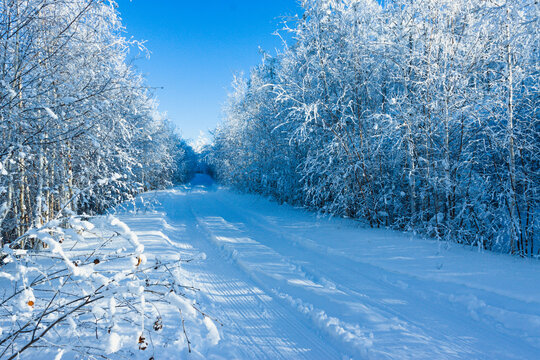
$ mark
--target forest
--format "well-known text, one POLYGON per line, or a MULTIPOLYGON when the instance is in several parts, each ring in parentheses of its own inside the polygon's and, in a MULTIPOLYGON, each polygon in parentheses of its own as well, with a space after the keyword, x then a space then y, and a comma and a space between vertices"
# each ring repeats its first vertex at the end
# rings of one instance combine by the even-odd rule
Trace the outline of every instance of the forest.
MULTIPOLYGON (((107 294, 105 307, 121 316, 137 316, 136 305, 144 307, 145 297, 134 297, 132 291, 110 285, 122 281, 112 278, 119 269, 141 268, 146 261, 142 246, 128 227, 116 218, 109 218, 100 226, 87 222, 92 216, 104 214, 116 205, 133 199, 141 192, 165 188, 189 180, 195 167, 193 150, 158 109, 156 100, 144 79, 132 66, 130 51, 146 53, 143 43, 127 38, 115 3, 101 0, 1 0, 0 8, 0 275, 2 294, 0 298, 0 358, 19 358, 34 347, 43 347, 43 340, 53 332, 58 335, 45 341, 49 349, 63 349, 70 345, 87 359, 107 352, 86 341, 84 331, 68 330, 69 337, 58 328, 76 323, 83 330, 93 316, 92 307, 107 294), (88 272, 83 269, 102 263, 113 263, 112 268, 88 272), (115 257, 114 250, 126 243, 132 251, 115 257), (117 306, 109 299, 122 295, 125 301, 117 306), (71 241, 68 249, 61 248, 71 241)), ((127 280, 141 281, 153 267, 131 274, 127 280)), ((121 344, 119 337, 112 337, 107 347, 111 352, 121 344)), ((156 282, 165 281, 159 264, 152 273, 162 275, 156 282)), ((110 333, 111 323, 102 324, 102 331, 110 333)), ((134 336, 145 349, 144 335, 134 336)), ((95 335, 98 336, 98 324, 96 319, 95 335)), ((132 326, 132 319, 125 326, 132 326)))
POLYGON ((174 131, 172 126, 157 109, 157 105, 143 79, 129 64, 127 56, 130 49, 142 45, 125 37, 118 13, 113 4, 101 1, 49 0, 30 1, 1 1, 0 38, 1 45, 0 122, 1 143, 0 148, 0 222, 2 245, 22 236, 31 228, 39 227, 53 219, 70 214, 100 214, 110 207, 143 191, 166 187, 173 183, 189 180, 189 147, 174 131))
POLYGON ((225 122, 215 130, 215 144, 210 158, 219 181, 241 190, 269 196, 278 201, 299 205, 322 213, 363 220, 373 227, 388 227, 419 232, 431 237, 523 256, 538 256, 540 163, 539 78, 540 64, 539 6, 537 1, 430 0, 424 1, 402 0, 385 1, 382 6, 374 1, 303 1, 305 12, 301 18, 286 22, 283 31, 293 39, 275 57, 265 52, 261 64, 247 75, 235 77, 225 110, 225 122))

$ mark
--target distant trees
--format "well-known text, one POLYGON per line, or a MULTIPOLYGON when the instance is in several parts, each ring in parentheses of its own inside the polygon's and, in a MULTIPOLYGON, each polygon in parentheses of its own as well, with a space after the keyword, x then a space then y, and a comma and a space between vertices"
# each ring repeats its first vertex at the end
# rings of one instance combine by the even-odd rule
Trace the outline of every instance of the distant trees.
POLYGON ((188 148, 157 111, 157 106, 143 84, 143 80, 127 63, 126 58, 129 48, 137 44, 122 36, 122 26, 113 2, 98 0, 0 0, 0 223, 2 243, 23 235, 29 228, 38 227, 54 218, 72 213, 98 214, 118 201, 126 199, 143 190, 161 187, 182 176, 177 170, 188 148))
POLYGON ((274 58, 265 54, 261 65, 253 70, 248 78, 235 79, 226 111, 226 120, 216 131, 212 157, 217 176, 221 181, 241 189, 273 196, 278 200, 291 202, 336 215, 366 219, 371 225, 420 230, 428 235, 495 250, 530 256, 538 253, 540 168, 539 75, 540 4, 536 1, 429 0, 425 1, 399 0, 385 1, 382 6, 374 0, 308 0, 303 2, 305 13, 290 29, 296 42, 274 58))

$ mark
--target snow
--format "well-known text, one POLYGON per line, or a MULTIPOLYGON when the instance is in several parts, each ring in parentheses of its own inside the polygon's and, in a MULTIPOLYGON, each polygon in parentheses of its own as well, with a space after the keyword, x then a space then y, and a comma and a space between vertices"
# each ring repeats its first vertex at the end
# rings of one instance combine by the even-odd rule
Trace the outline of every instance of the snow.
POLYGON ((11 98, 12 99, 16 97, 17 96, 17 92, 14 91, 9 84, 9 83, 4 80, 0 80, 0 85, 6 89, 9 94, 11 98))
POLYGON ((107 354, 111 354, 116 352, 121 349, 122 337, 115 332, 111 332, 109 339, 107 350, 107 354))
MULTIPOLYGON (((207 178, 200 176, 189 186, 146 194, 139 199, 140 203, 156 202, 154 213, 140 213, 134 207, 117 216, 138 235, 147 252, 169 253, 196 260, 185 264, 181 270, 182 276, 199 289, 197 305, 202 312, 210 314, 203 321, 207 332, 205 346, 200 345, 194 352, 207 358, 246 359, 258 358, 359 359, 534 359, 540 351, 540 265, 537 261, 490 253, 479 253, 475 248, 440 242, 386 229, 370 229, 352 220, 324 218, 289 206, 280 206, 259 196, 238 194, 209 183, 207 178), (210 316, 224 326, 210 326, 210 316), (167 240, 157 248, 157 238, 167 240)), ((176 304, 185 314, 194 311, 193 304, 182 297, 176 304)))
MULTIPOLYGON (((4 335, 0 342, 26 323, 39 334, 56 320, 60 320, 53 330, 42 334, 43 339, 17 357, 23 359, 54 359, 59 354, 57 349, 63 349, 62 358, 69 359, 87 358, 96 359, 108 354, 107 358, 117 359, 134 358, 149 358, 151 352, 167 358, 174 358, 176 354, 188 352, 188 342, 184 340, 184 327, 192 344, 193 354, 201 354, 220 339, 215 329, 195 308, 194 291, 184 285, 188 278, 180 269, 179 254, 169 249, 174 248, 165 235, 161 236, 146 235, 143 231, 145 245, 152 244, 154 250, 143 254, 144 247, 138 239, 138 234, 114 216, 94 217, 91 222, 71 220, 72 229, 62 229, 57 222, 50 222, 54 226, 31 231, 29 237, 44 240, 48 247, 39 252, 6 249, 7 258, 3 259, 0 287, 1 291, 0 328, 4 335), (86 297, 91 301, 80 309, 76 308, 86 297), (180 302, 182 306, 181 319, 177 307, 180 302), (75 236, 67 235, 75 231, 81 231, 75 236), (174 296, 175 302, 166 301, 174 296), (93 229, 89 233, 82 229, 93 229), (158 328, 154 322, 161 324, 158 328), (133 259, 138 259, 134 265, 133 259)), ((0 351, 10 355, 26 344, 27 337, 18 335, 12 342, 6 341, 0 351)), ((32 337, 32 330, 27 332, 32 337)))
POLYGON ((217 345, 221 339, 217 328, 213 321, 208 317, 204 317, 203 321, 208 333, 207 339, 209 343, 213 346, 217 345))
POLYGON ((58 116, 48 107, 45 107, 44 109, 46 112, 52 119, 57 120, 58 120, 58 116))
POLYGON ((7 279, 11 281, 16 281, 16 277, 15 277, 12 275, 8 273, 2 272, 0 272, 0 277, 6 278, 7 279))
MULTIPOLYGON (((191 185, 141 195, 135 201, 119 207, 111 214, 88 221, 72 220, 71 224, 81 238, 58 243, 51 239, 49 232, 36 231, 35 235, 47 241, 60 262, 73 258, 72 246, 82 242, 91 247, 93 239, 86 230, 117 232, 124 240, 104 245, 98 254, 101 263, 74 267, 85 274, 77 278, 78 289, 88 292, 99 285, 109 287, 108 297, 90 307, 91 318, 104 320, 110 332, 99 333, 98 344, 110 359, 138 358, 241 359, 535 359, 540 350, 540 264, 534 260, 478 251, 474 248, 436 241, 385 229, 372 229, 352 220, 327 218, 285 205, 279 205, 259 196, 238 194, 212 184, 208 178, 199 175, 191 185), (155 307, 151 303, 151 293, 145 292, 145 276, 135 276, 145 262, 147 268, 179 260, 184 262, 157 276, 148 274, 148 282, 157 281, 167 274, 171 289, 155 307), (126 302, 140 299, 130 313, 126 313, 126 302), (150 332, 141 330, 142 326, 153 328, 150 332)), ((17 313, 22 321, 40 308, 38 293, 28 288, 21 292, 16 305, 26 310, 17 313)), ((6 264, 0 274, 0 284, 6 290, 5 281, 19 281, 37 272, 35 268, 6 264)), ((69 316, 65 326, 56 329, 61 336, 84 337, 88 330, 69 316)), ((38 350, 42 359, 74 359, 78 356, 73 347, 64 349, 38 350)), ((11 328, 6 320, 0 327, 4 333, 11 328)), ((35 358, 37 352, 27 352, 21 358, 35 358)))
POLYGON ((194 308, 193 303, 188 302, 185 298, 177 295, 171 292, 168 296, 172 304, 176 305, 181 312, 189 316, 196 316, 196 311, 194 308))
POLYGON ((65 351, 66 350, 62 349, 61 350, 60 349, 54 359, 55 360, 61 360, 65 351))

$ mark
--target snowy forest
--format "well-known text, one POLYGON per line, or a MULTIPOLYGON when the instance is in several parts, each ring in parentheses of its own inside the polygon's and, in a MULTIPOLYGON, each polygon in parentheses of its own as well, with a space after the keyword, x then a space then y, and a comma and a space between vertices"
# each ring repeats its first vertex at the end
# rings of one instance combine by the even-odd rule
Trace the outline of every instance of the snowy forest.
MULTIPOLYGON (((128 56, 131 49, 145 51, 143 44, 126 38, 115 2, 96 0, 1 0, 0 8, 0 280, 7 279, 14 286, 3 284, 0 302, 0 358, 16 358, 40 342, 49 331, 68 319, 82 328, 88 319, 80 320, 92 312, 85 308, 104 297, 104 291, 117 297, 121 290, 106 288, 114 281, 109 269, 100 274, 82 270, 88 263, 96 265, 107 258, 110 263, 129 257, 125 254, 114 259, 104 250, 111 241, 119 248, 127 238, 135 248, 133 255, 138 268, 146 261, 136 237, 117 219, 111 217, 103 227, 107 237, 86 220, 146 191, 164 188, 190 180, 194 166, 194 152, 157 108, 157 103, 141 76, 130 64, 128 56), (80 249, 77 241, 70 245, 71 256, 61 249, 61 242, 90 236, 94 237, 80 249), (28 250, 52 249, 41 256, 50 259, 44 263, 26 255, 28 250), (60 281, 59 286, 50 282, 60 281)), ((76 346, 72 337, 61 335, 49 347, 63 349, 66 343, 76 346)), ((96 346, 82 345, 79 337, 79 350, 87 358, 100 350, 88 351, 96 346)), ((132 299, 127 313, 135 313, 136 301, 132 299)), ((145 343, 142 332, 139 339, 141 346, 145 343)), ((129 262, 119 268, 130 268, 129 262)))
POLYGON ((524 256, 538 255, 540 168, 539 73, 540 11, 538 1, 429 0, 425 1, 401 0, 385 1, 382 7, 375 1, 304 1, 305 13, 300 19, 287 22, 284 31, 291 34, 293 41, 276 56, 265 54, 260 65, 247 76, 235 77, 225 110, 225 123, 216 130, 214 152, 211 158, 219 181, 239 189, 273 197, 277 201, 298 204, 323 213, 366 220, 372 227, 386 226, 420 232, 432 237, 524 256))
POLYGON ((38 227, 59 216, 84 213, 89 215, 101 213, 110 207, 143 191, 165 187, 175 182, 188 180, 189 171, 186 165, 190 155, 188 147, 158 111, 157 106, 139 74, 130 67, 126 59, 129 48, 139 45, 123 36, 118 14, 113 6, 102 1, 54 0, 36 0, 32 1, 1 1, 1 35, 0 131, 2 135, 0 154, 0 220, 3 244, 22 236, 28 229, 38 227))
MULTIPOLYGON (((163 112, 154 87, 136 64, 142 58, 150 58, 151 48, 131 35, 123 17, 122 0, 0 0, 0 359, 147 359, 322 359, 535 359, 540 351, 540 3, 535 0, 297 0, 299 15, 282 17, 276 32, 281 47, 272 53, 260 49, 250 73, 235 75, 211 140, 184 138, 179 122, 163 112)), ((185 40, 194 51, 183 51, 193 67, 213 57, 195 58, 196 47, 210 46, 200 37, 206 28, 212 37, 210 45, 244 55, 232 46, 245 40, 233 36, 236 24, 227 18, 221 31, 215 31, 209 8, 201 7, 204 21, 172 41, 185 40)), ((151 2, 164 16, 156 20, 138 7, 147 28, 162 26, 171 6, 199 6, 176 1, 151 2)), ((277 6, 278 2, 238 1, 224 10, 212 3, 219 15, 244 7, 255 17, 254 6, 277 6)), ((176 59, 163 26, 157 33, 172 50, 164 56, 179 69, 185 59, 176 59)), ((203 98, 213 93, 200 72, 196 79, 205 85, 203 98)), ((147 0, 133 1, 133 8, 147 4, 147 0)), ((231 58, 213 56, 223 63, 231 58)))

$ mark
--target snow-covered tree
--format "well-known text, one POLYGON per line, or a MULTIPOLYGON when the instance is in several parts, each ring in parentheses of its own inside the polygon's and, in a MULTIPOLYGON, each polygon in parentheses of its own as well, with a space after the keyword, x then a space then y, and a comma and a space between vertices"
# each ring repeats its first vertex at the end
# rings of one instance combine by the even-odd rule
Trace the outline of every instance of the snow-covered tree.
POLYGON ((115 2, 88 0, 33 0, 28 1, 0 1, 0 132, 1 136, 0 161, 2 168, 0 178, 0 222, 2 242, 22 236, 28 229, 42 225, 52 219, 75 213, 95 214, 143 190, 162 187, 171 183, 177 167, 182 161, 181 140, 157 109, 157 105, 144 84, 144 79, 127 64, 128 51, 139 43, 125 39, 115 2))
POLYGON ((539 252, 538 244, 534 245, 538 230, 539 151, 538 88, 539 76, 538 27, 540 5, 535 1, 430 0, 426 1, 398 0, 379 2, 368 0, 307 0, 302 3, 306 13, 284 29, 290 32, 295 42, 269 61, 268 54, 247 80, 235 81, 223 124, 217 129, 213 155, 219 180, 244 190, 273 195, 277 199, 299 203, 322 212, 365 219, 373 226, 380 225, 419 230, 431 236, 527 256, 539 252), (275 187, 275 183, 288 183, 286 188, 275 187))

